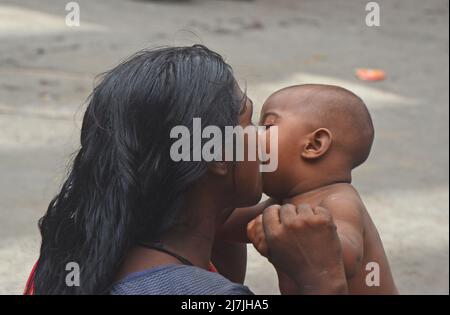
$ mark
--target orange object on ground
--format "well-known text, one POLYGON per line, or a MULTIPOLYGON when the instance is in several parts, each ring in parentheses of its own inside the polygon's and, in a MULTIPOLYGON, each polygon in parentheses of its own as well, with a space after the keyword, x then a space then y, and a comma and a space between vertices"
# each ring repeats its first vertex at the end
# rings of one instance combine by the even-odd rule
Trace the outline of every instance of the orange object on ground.
POLYGON ((360 68, 356 70, 356 76, 360 79, 366 81, 377 81, 384 80, 386 76, 384 71, 380 69, 372 69, 360 68))

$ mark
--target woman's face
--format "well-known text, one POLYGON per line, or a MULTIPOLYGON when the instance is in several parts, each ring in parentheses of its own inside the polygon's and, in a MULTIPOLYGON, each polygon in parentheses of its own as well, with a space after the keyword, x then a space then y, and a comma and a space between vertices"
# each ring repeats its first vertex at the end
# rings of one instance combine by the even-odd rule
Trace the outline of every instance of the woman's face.
MULTIPOLYGON (((235 207, 242 207, 256 204, 260 200, 262 193, 262 184, 260 170, 260 163, 257 152, 256 143, 250 143, 253 141, 249 141, 249 135, 244 133, 244 161, 237 161, 233 170, 236 201, 235 207), (255 156, 249 159, 248 150, 255 150, 255 156)), ((240 88, 238 92, 242 95, 243 105, 239 120, 239 125, 243 128, 249 127, 248 132, 253 134, 257 142, 257 130, 252 122, 253 106, 253 102, 241 92, 240 88)))

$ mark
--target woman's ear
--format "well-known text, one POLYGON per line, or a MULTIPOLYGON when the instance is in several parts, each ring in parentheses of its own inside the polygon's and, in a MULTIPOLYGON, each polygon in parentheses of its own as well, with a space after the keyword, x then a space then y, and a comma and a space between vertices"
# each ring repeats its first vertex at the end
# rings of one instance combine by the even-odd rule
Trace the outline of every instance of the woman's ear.
POLYGON ((301 155, 303 158, 311 160, 320 158, 322 156, 328 151, 331 145, 332 141, 332 135, 331 131, 325 128, 321 128, 316 130, 310 134, 306 138, 306 143, 303 145, 301 155))
POLYGON ((228 174, 228 166, 226 162, 218 161, 213 161, 208 163, 208 171, 215 175, 223 176, 228 174))

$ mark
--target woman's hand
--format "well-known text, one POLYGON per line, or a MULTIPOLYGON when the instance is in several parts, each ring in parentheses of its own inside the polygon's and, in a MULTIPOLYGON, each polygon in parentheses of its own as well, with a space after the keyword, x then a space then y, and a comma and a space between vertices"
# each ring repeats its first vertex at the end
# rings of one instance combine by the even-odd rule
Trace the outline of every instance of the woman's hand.
POLYGON ((298 286, 300 294, 347 294, 347 285, 342 258, 341 248, 332 217, 327 209, 320 207, 312 208, 308 205, 295 206, 290 204, 282 205, 274 205, 265 209, 262 215, 250 222, 248 226, 248 236, 258 251, 263 255, 279 270, 287 274, 298 286))

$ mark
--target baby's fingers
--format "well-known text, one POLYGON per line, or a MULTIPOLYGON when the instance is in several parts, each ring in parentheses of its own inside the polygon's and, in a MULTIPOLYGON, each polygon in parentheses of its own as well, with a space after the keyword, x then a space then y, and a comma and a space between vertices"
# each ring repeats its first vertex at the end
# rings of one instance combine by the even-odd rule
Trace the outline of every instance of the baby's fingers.
POLYGON ((258 243, 258 247, 255 246, 255 247, 259 253, 263 256, 268 257, 268 248, 267 243, 265 239, 266 238, 261 238, 258 243))
POLYGON ((262 215, 259 215, 259 216, 248 223, 247 228, 247 235, 249 239, 252 243, 255 248, 261 255, 266 256, 267 256, 268 250, 267 244, 265 238, 263 226, 262 221, 262 215))
POLYGON ((255 239, 252 240, 252 243, 255 249, 263 256, 267 257, 268 255, 268 247, 264 237, 264 235, 257 235, 255 239))
POLYGON ((250 241, 250 242, 254 243, 252 242, 256 241, 256 219, 254 219, 248 223, 247 226, 247 236, 250 241))

